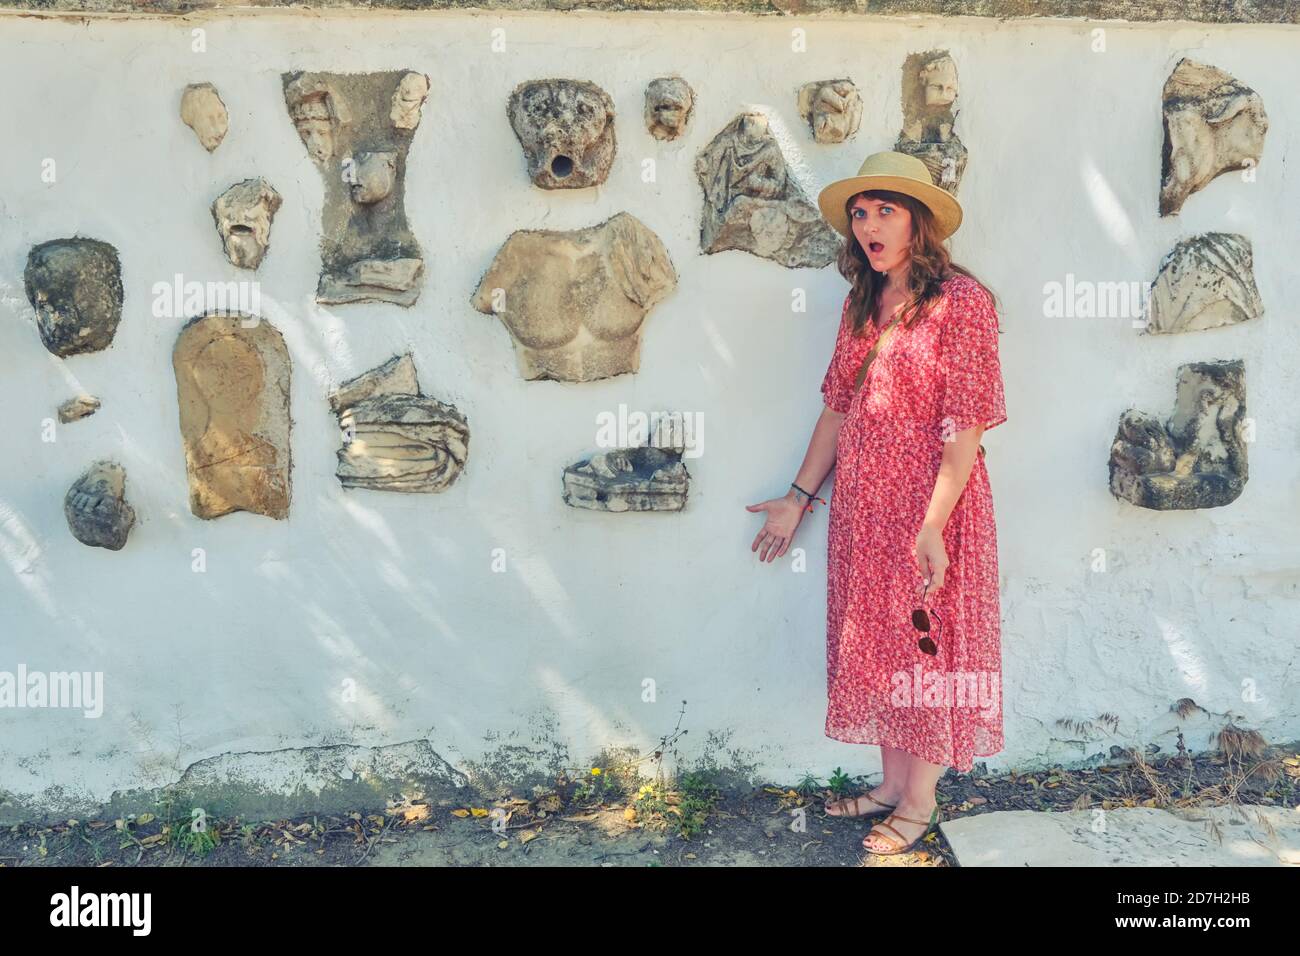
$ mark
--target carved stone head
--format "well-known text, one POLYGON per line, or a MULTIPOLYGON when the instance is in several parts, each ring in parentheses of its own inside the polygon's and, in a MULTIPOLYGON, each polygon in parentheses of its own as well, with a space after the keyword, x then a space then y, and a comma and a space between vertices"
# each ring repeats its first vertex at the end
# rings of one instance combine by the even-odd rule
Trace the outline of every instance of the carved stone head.
POLYGON ((48 241, 33 247, 29 254, 24 276, 25 291, 36 313, 38 329, 45 347, 52 353, 62 357, 101 350, 110 345, 121 318, 124 294, 119 257, 113 245, 93 239, 75 237, 48 241))
POLYGON ((211 209, 228 260, 238 268, 257 269, 269 247, 269 236, 274 215, 282 203, 280 195, 265 181, 259 178, 242 181, 231 187, 213 202, 211 209))
POLYGON ((399 129, 414 129, 418 127, 421 117, 422 106, 429 93, 430 81, 425 74, 414 72, 407 72, 402 78, 393 95, 390 116, 393 126, 399 129))
POLYGON ((659 140, 674 140, 684 132, 690 117, 694 102, 694 92, 685 80, 678 77, 661 77, 651 81, 645 92, 645 121, 649 132, 659 140))
POLYGON ((923 66, 920 72, 920 81, 922 85, 925 105, 933 107, 949 107, 956 101, 958 93, 958 79, 956 65, 950 55, 944 53, 931 60, 923 66))
POLYGON ((182 121, 193 130, 203 147, 210 152, 214 151, 224 138, 228 129, 228 112, 215 87, 210 83, 189 84, 182 94, 180 112, 182 121))
POLYGON ((613 102, 611 97, 596 84, 578 80, 548 79, 526 82, 515 88, 508 101, 507 111, 513 129, 525 152, 530 177, 535 185, 545 189, 578 188, 601 184, 605 181, 616 151, 613 102))
POLYGON ((394 151, 371 151, 358 153, 354 158, 348 179, 351 196, 354 202, 362 204, 372 204, 387 198, 392 192, 397 179, 397 161, 398 153, 394 151))
POLYGON ((338 93, 325 82, 306 74, 287 86, 285 93, 290 114, 301 139, 314 160, 321 163, 328 162, 334 155, 339 128, 350 121, 350 113, 338 93))

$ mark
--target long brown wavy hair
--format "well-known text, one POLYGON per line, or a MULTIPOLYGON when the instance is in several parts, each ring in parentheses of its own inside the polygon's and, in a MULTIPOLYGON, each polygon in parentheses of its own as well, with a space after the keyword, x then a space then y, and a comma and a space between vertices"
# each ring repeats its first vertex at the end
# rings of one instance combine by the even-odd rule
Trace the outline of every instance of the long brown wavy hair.
POLYGON ((940 296, 942 283, 956 273, 972 278, 988 291, 997 310, 997 298, 990 288, 967 269, 953 262, 949 252, 938 235, 933 215, 927 206, 909 195, 889 190, 870 190, 849 196, 844 207, 850 224, 850 234, 838 254, 837 269, 851 284, 849 311, 853 318, 853 334, 860 336, 875 311, 886 281, 886 275, 873 269, 861 245, 851 231, 853 205, 859 196, 891 202, 904 207, 911 213, 912 233, 907 297, 902 310, 902 328, 910 329, 920 321, 940 296))

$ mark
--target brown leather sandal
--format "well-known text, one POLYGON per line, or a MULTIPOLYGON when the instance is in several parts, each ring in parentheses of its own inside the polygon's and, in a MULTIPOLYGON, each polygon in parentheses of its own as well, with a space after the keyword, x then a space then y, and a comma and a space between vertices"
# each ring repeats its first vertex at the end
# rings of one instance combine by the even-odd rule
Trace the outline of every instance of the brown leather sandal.
POLYGON ((905 817, 892 812, 883 822, 873 826, 863 841, 864 848, 870 853, 881 856, 896 855, 911 851, 935 826, 940 811, 936 804, 928 822, 905 817), (926 829, 917 837, 910 842, 895 828, 888 823, 893 819, 918 824, 926 824, 926 829), (874 849, 867 844, 873 835, 886 842, 891 848, 883 851, 874 849), (896 836, 892 837, 882 832, 877 835, 876 830, 890 830, 896 836))
POLYGON ((823 806, 824 812, 829 816, 857 818, 876 816, 894 809, 896 805, 885 804, 873 798, 867 793, 856 797, 848 797, 826 802, 823 806), (832 813, 830 808, 835 807, 842 808, 851 802, 855 810, 859 807, 860 800, 866 800, 880 808, 865 812, 849 813, 832 813))

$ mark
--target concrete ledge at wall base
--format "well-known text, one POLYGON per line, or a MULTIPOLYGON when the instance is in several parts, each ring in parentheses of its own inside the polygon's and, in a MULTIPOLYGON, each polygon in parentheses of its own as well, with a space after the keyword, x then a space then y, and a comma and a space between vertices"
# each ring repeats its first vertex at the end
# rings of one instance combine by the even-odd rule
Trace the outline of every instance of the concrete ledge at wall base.
POLYGON ((152 17, 184 14, 215 9, 232 16, 249 9, 293 9, 365 11, 412 10, 558 11, 583 10, 601 12, 634 11, 736 13, 800 16, 810 15, 933 16, 967 16, 997 18, 1057 18, 1143 22, 1180 21, 1211 23, 1300 24, 1300 0, 1071 0, 468 0, 314 0, 304 3, 291 0, 69 0, 0 0, 0 10, 53 15, 95 13, 137 14, 152 17))
POLYGON ((316 811, 326 814, 384 807, 389 799, 418 795, 429 802, 451 799, 459 803, 471 798, 471 778, 444 760, 426 739, 373 747, 342 745, 296 748, 262 752, 224 753, 189 765, 175 783, 160 787, 115 792, 106 803, 62 785, 28 797, 0 791, 0 827, 23 823, 47 823, 70 818, 111 820, 128 814, 155 813, 169 804, 179 816, 189 817, 193 808, 201 808, 210 819, 237 817, 246 822, 264 822, 316 811))

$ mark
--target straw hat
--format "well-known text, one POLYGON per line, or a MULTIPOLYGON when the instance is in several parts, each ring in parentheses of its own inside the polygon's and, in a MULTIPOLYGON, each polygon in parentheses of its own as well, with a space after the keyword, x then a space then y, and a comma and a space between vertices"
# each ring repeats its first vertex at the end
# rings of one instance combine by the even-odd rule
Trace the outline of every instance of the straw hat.
POLYGON ((847 238, 852 238, 852 230, 844 206, 849 197, 866 190, 877 189, 896 191, 917 199, 932 212, 940 239, 948 237, 958 229, 962 220, 962 207, 951 194, 935 185, 925 163, 913 156, 895 151, 885 151, 872 154, 865 159, 856 176, 832 182, 819 192, 818 205, 824 218, 838 232, 847 238))

